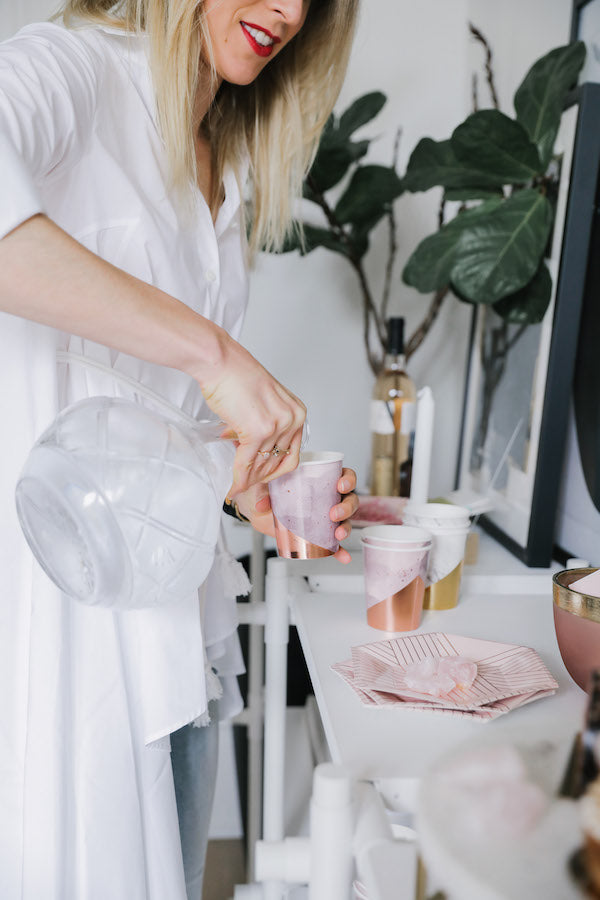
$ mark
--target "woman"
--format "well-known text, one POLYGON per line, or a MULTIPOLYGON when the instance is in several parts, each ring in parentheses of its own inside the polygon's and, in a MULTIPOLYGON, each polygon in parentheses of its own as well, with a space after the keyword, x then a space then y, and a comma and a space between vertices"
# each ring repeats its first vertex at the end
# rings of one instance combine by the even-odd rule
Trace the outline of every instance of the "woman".
MULTIPOLYGON (((3 715, 0 730, 0 895, 5 900, 182 900, 186 895, 168 736, 206 715, 207 697, 199 603, 196 595, 165 608, 122 613, 87 608, 64 597, 32 562, 14 514, 14 484, 32 443, 63 406, 88 395, 126 395, 146 404, 150 391, 197 418, 206 413, 206 405, 238 435, 230 494, 243 514, 265 531, 271 527, 265 483, 296 466, 305 414, 303 404, 237 343, 247 296, 245 227, 239 189, 249 171, 253 211, 250 249, 279 244, 288 228, 292 203, 340 86, 348 56, 357 0, 126 0, 68 0, 63 11, 66 28, 49 24, 28 27, 0 48, 0 309, 4 384, 0 404, 9 439, 5 445, 0 490, 3 517, 0 676, 3 715)), ((205 642, 230 659, 234 620, 209 591, 205 642)), ((332 514, 343 539, 356 504, 354 473, 346 469, 341 487, 348 495, 332 514)))

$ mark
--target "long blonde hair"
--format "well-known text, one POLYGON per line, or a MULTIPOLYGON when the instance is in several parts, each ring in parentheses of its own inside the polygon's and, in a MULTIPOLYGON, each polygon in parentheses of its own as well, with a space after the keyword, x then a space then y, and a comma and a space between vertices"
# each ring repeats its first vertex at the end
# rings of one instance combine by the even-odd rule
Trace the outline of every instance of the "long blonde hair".
MULTIPOLYGON (((230 164, 238 174, 248 162, 252 187, 252 212, 251 249, 277 249, 282 243, 292 221, 294 200, 301 194, 302 180, 316 152, 321 131, 332 109, 344 79, 354 32, 359 0, 312 0, 302 31, 267 65, 255 82, 243 87, 223 82, 202 127, 210 142, 214 168, 213 184, 217 187, 210 203, 214 208, 225 167, 230 164)), ((193 125, 193 110, 201 57, 211 63, 212 55, 202 0, 116 0, 66 0, 61 11, 66 25, 82 21, 148 33, 150 41, 150 61, 157 103, 157 112, 168 155, 173 186, 184 191, 197 180, 193 125)))

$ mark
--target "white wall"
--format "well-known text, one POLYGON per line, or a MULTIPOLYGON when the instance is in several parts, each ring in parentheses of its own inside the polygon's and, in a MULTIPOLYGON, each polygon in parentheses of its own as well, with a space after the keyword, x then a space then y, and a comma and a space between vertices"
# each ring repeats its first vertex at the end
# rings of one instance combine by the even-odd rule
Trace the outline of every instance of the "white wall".
POLYGON ((4 39, 10 36, 21 27, 29 23, 46 19, 55 12, 59 4, 58 0, 0 0, 0 39, 4 39))

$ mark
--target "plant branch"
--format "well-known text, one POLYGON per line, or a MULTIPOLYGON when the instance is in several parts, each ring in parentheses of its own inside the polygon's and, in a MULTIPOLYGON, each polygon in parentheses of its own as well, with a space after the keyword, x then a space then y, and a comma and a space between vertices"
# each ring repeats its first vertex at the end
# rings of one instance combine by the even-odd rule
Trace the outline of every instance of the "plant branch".
MULTIPOLYGON (((387 217, 389 226, 388 230, 389 238, 387 263, 386 265, 381 306, 381 321, 385 324, 389 303, 393 270, 398 248, 397 241, 397 226, 393 204, 391 204, 387 217)), ((392 159, 392 167, 396 170, 397 166, 400 142, 402 133, 402 129, 398 128, 396 132, 393 148, 392 159)))
POLYGON ((334 212, 328 203, 323 193, 321 192, 310 173, 306 177, 306 182, 314 195, 315 201, 322 209, 333 232, 348 248, 350 253, 352 250, 351 241, 336 217, 334 212))
POLYGON ((411 336, 406 347, 406 359, 408 360, 419 347, 425 338, 438 315, 444 300, 448 294, 449 290, 448 285, 436 292, 432 300, 427 314, 417 329, 411 336))
POLYGON ((484 48, 486 54, 485 61, 485 68, 486 78, 490 92, 492 103, 495 109, 499 109, 499 102, 497 93, 492 65, 492 52, 488 42, 480 30, 475 27, 472 23, 469 23, 469 29, 471 34, 484 48))
POLYGON ((378 372, 381 366, 381 361, 372 351, 370 345, 370 321, 372 317, 380 345, 384 349, 386 342, 385 327, 381 316, 375 304, 360 257, 358 257, 351 239, 337 218, 334 211, 310 175, 307 175, 307 182, 314 196, 314 200, 322 209, 333 233, 344 244, 348 251, 347 258, 357 274, 361 287, 363 296, 363 331, 366 350, 370 366, 374 373, 378 372))

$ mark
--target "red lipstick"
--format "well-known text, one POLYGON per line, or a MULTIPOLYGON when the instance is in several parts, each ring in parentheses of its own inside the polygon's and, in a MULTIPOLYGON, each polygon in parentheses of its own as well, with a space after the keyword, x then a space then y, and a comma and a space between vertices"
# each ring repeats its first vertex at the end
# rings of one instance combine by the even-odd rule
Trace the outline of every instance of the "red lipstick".
POLYGON ((253 50, 258 56, 265 57, 270 56, 273 51, 273 47, 281 41, 281 38, 274 35, 266 29, 260 26, 247 22, 241 22, 241 27, 244 35, 253 50), (253 29, 262 33, 273 42, 266 45, 260 44, 251 33, 248 29, 253 29))

